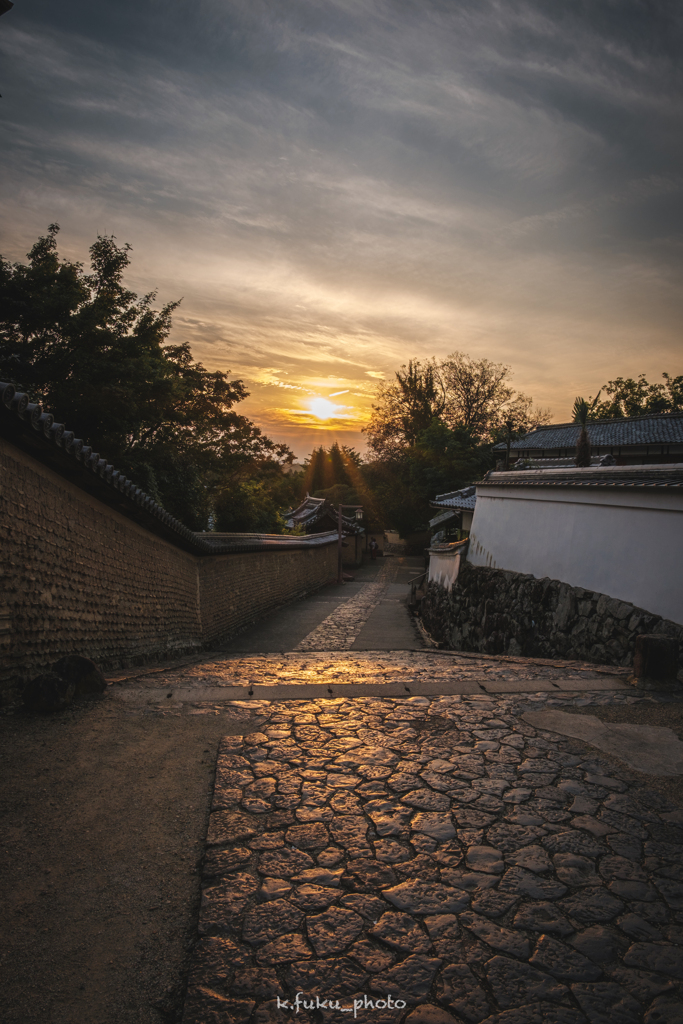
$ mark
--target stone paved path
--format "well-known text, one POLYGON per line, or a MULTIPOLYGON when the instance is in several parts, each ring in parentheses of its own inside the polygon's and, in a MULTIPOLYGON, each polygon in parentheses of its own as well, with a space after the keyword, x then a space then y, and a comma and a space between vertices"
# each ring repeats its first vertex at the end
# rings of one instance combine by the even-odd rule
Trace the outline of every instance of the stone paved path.
POLYGON ((391 560, 382 563, 376 577, 375 582, 367 584, 352 598, 339 606, 302 640, 294 647, 296 651, 324 651, 347 650, 351 647, 375 608, 386 594, 389 584, 396 579, 398 564, 391 560))
MULTIPOLYGON (((643 787, 641 778, 577 742, 532 728, 520 716, 528 708, 639 700, 626 690, 531 690, 547 666, 526 663, 528 693, 478 693, 428 697, 371 697, 259 703, 266 720, 259 733, 225 739, 221 745, 207 841, 199 931, 185 1007, 184 1024, 340 1021, 355 1017, 376 1022, 524 1024, 679 1024, 683 1019, 683 814, 643 787)), ((131 706, 132 714, 226 713, 228 704, 198 706, 131 706)), ((489 676, 522 673, 522 660, 489 659, 489 676)), ((351 665, 329 657, 325 665, 351 665)))
POLYGON ((425 645, 407 608, 411 580, 424 572, 424 559, 415 557, 392 557, 368 563, 353 572, 353 579, 341 585, 331 583, 305 598, 287 605, 254 624, 225 645, 223 653, 281 653, 297 649, 326 651, 350 649, 393 650, 421 649, 425 645))
MULTIPOLYGON (((623 670, 576 662, 500 657, 426 650, 398 617, 406 570, 398 561, 380 566, 376 575, 309 613, 303 608, 283 613, 301 629, 288 652, 256 654, 253 640, 194 662, 122 674, 110 691, 131 715, 261 716, 260 732, 225 738, 220 747, 203 871, 199 937, 191 968, 183 1024, 337 1024, 352 1017, 379 1024, 663 1024, 683 1023, 683 813, 646 788, 645 778, 583 743, 532 727, 522 716, 534 709, 572 710, 661 699, 633 692, 623 670), (362 649, 393 625, 406 647, 394 651, 362 649)), ((258 643, 267 635, 263 625, 254 632, 258 643)))

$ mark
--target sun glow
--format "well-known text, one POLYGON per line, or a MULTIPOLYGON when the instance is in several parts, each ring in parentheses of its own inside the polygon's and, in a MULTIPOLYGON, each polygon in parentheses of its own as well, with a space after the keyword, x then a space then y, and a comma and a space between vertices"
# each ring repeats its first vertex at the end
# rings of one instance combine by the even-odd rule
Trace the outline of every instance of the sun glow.
POLYGON ((333 416, 338 407, 326 399, 322 398, 316 398, 311 403, 310 407, 313 414, 320 419, 328 419, 333 416))

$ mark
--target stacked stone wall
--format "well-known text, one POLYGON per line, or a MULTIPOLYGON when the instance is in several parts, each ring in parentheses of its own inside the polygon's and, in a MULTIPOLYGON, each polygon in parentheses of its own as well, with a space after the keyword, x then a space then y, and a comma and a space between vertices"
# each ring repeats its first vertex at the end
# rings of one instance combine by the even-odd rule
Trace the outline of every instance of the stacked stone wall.
POLYGON ((423 623, 433 638, 451 649, 484 653, 584 660, 619 666, 631 666, 636 636, 645 633, 659 633, 678 638, 680 646, 680 668, 683 672, 683 627, 629 603, 557 581, 464 563, 451 591, 432 581, 418 607, 423 623))
POLYGON ((4 440, 0 439, 0 702, 12 696, 19 684, 65 655, 76 653, 91 657, 105 669, 196 651, 230 636, 271 609, 325 584, 336 572, 336 543, 315 548, 218 555, 193 555, 140 526, 4 440))

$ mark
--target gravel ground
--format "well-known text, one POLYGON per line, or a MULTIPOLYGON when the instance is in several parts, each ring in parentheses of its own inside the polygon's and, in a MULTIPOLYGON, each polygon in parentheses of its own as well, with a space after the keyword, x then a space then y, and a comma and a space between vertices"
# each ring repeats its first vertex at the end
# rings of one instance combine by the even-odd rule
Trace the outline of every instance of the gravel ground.
POLYGON ((108 700, 76 704, 61 715, 45 718, 13 714, 0 716, 2 782, 0 804, 3 840, 0 849, 0 897, 5 925, 0 941, 3 989, 0 1017, 7 1024, 156 1024, 177 1020, 189 950, 195 938, 199 887, 198 863, 202 855, 219 737, 258 727, 260 719, 237 710, 218 716, 131 716, 108 700))
MULTIPOLYGON (((661 703, 655 699, 631 705, 621 705, 607 704, 580 708, 562 707, 568 713, 585 713, 593 715, 605 722, 623 723, 670 728, 683 742, 683 702, 677 694, 677 699, 661 703)), ((683 777, 663 777, 641 776, 643 782, 656 791, 661 793, 678 806, 683 808, 683 777)))

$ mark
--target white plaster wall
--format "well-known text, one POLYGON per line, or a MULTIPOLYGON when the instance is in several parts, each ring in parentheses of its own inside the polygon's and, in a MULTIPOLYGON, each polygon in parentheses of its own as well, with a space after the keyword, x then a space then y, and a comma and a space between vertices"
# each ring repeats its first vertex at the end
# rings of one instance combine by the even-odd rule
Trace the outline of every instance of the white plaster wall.
POLYGON ((458 575, 461 561, 461 556, 459 553, 454 555, 446 553, 442 554, 433 551, 430 553, 428 582, 435 582, 439 584, 449 591, 450 591, 458 575))
POLYGON ((476 508, 470 536, 468 559, 471 563, 554 579, 626 601, 683 625, 683 493, 672 491, 628 488, 587 490, 553 487, 497 487, 493 484, 478 487, 476 508))

